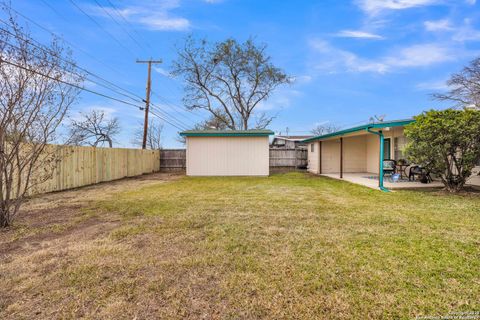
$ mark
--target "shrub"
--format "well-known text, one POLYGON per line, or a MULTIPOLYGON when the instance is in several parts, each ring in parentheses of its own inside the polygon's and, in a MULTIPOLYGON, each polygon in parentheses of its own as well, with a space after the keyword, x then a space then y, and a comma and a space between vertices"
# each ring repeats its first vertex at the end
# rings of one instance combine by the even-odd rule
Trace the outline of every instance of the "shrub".
POLYGON ((457 192, 463 189, 466 180, 471 174, 473 169, 480 159, 480 111, 473 109, 458 110, 450 109, 440 111, 432 110, 425 112, 420 115, 415 117, 416 122, 409 125, 405 128, 405 134, 409 141, 405 151, 410 161, 421 165, 431 172, 440 177, 447 190, 451 192, 457 192))

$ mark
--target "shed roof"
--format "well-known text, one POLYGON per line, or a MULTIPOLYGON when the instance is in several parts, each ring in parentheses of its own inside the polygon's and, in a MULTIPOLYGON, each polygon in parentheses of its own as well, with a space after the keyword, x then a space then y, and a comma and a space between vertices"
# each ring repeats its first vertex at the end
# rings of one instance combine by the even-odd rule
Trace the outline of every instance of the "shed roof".
POLYGON ((211 137, 220 136, 224 137, 227 136, 269 136, 274 134, 274 132, 270 130, 259 130, 255 129, 253 130, 189 130, 181 132, 180 135, 188 137, 193 136, 211 137))
POLYGON ((375 123, 371 123, 358 126, 323 135, 317 136, 307 139, 303 140, 303 142, 308 142, 325 139, 338 136, 342 136, 350 133, 362 131, 369 129, 380 129, 390 127, 399 127, 407 125, 416 121, 413 119, 404 119, 402 120, 395 120, 375 123))

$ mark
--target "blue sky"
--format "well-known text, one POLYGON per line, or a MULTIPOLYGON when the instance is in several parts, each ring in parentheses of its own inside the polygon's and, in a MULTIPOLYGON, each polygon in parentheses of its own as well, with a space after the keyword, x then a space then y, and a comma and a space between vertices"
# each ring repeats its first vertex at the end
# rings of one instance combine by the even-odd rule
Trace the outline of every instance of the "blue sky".
MULTIPOLYGON (((190 113, 182 109, 182 81, 169 77, 168 71, 175 56, 175 49, 189 34, 215 41, 231 37, 243 41, 250 37, 267 44, 274 63, 296 79, 292 84, 278 89, 272 97, 261 106, 263 110, 277 116, 271 126, 272 130, 285 133, 287 126, 291 134, 305 134, 317 124, 330 123, 343 127, 366 122, 372 115, 386 115, 386 119, 406 118, 431 108, 446 107, 430 98, 431 93, 445 90, 445 82, 451 73, 459 70, 472 59, 480 55, 480 10, 475 0, 332 0, 307 1, 213 0, 154 0, 148 1, 110 0, 128 22, 121 20, 113 10, 108 0, 97 0, 121 25, 112 20, 94 0, 74 0, 76 4, 95 19, 101 28, 82 13, 68 0, 18 0, 11 3, 15 9, 75 45, 72 49, 79 65, 141 96, 145 94, 146 65, 135 64, 135 59, 162 59, 164 63, 156 67, 153 73, 153 102, 185 125, 192 125, 207 116, 203 113, 190 113)), ((117 137, 116 146, 127 147, 131 145, 133 133, 140 125, 143 118, 143 111, 82 92, 79 102, 74 107, 72 114, 94 108, 101 108, 120 119, 123 132, 117 137)), ((179 129, 165 123, 163 147, 180 147, 175 137, 179 129)), ((50 35, 30 22, 29 29, 36 39, 46 43, 50 35)), ((91 83, 86 83, 87 87, 110 94, 115 94, 91 83)))

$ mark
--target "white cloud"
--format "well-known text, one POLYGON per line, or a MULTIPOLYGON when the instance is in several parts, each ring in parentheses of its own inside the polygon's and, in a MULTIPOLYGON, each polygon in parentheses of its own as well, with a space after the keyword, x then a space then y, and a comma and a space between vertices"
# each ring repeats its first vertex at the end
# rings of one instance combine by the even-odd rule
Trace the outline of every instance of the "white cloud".
POLYGON ((189 20, 182 18, 176 18, 170 17, 163 13, 157 13, 159 14, 150 15, 142 17, 137 20, 140 23, 153 30, 157 30, 162 31, 172 30, 179 31, 188 30, 190 26, 189 20))
POLYGON ((316 52, 321 54, 320 61, 316 63, 316 69, 326 70, 332 73, 343 71, 342 69, 346 69, 346 71, 357 72, 367 72, 384 73, 388 71, 388 66, 382 63, 360 58, 354 53, 334 47, 327 42, 319 39, 310 40, 310 45, 316 52))
POLYGON ((472 25, 472 21, 468 18, 464 20, 464 24, 460 27, 455 30, 457 30, 453 36, 452 40, 461 42, 470 41, 476 41, 480 40, 480 31, 475 29, 472 25))
POLYGON ((453 26, 452 28, 451 23, 448 19, 441 19, 443 20, 429 21, 425 21, 424 24, 426 30, 429 31, 435 32, 436 31, 448 31, 453 30, 453 26))
POLYGON ((167 77, 171 78, 172 77, 170 73, 166 70, 163 68, 155 66, 155 67, 152 68, 158 73, 166 77, 167 77))
MULTIPOLYGON (((458 0, 447 1, 449 0, 356 0, 357 5, 366 13, 373 16, 378 14, 383 11, 394 10, 401 10, 425 6, 434 5, 451 4, 455 4, 458 0)), ((462 0, 467 4, 472 5, 476 5, 476 0, 462 0)))
POLYGON ((359 30, 343 30, 334 35, 338 36, 336 37, 355 38, 374 39, 384 39, 382 36, 368 32, 359 30))
MULTIPOLYGON (((114 8, 104 7, 111 15, 116 16, 118 14, 122 15, 125 19, 134 24, 140 25, 151 30, 168 31, 184 31, 189 29, 191 25, 190 21, 186 18, 174 16, 171 12, 180 6, 180 0, 156 0, 154 1, 145 1, 140 5, 136 2, 132 1, 131 4, 127 4, 122 8, 118 8, 118 13, 114 8)), ((108 18, 109 16, 99 6, 91 6, 90 11, 94 14, 108 18)))
POLYGON ((427 91, 444 91, 448 89, 447 80, 432 80, 434 81, 422 82, 417 84, 416 87, 418 90, 427 91))
POLYGON ((446 19, 439 20, 433 21, 425 21, 424 24, 427 31, 437 32, 438 31, 448 31, 452 33, 452 40, 457 42, 478 41, 480 40, 480 30, 475 29, 472 23, 471 19, 467 18, 463 20, 463 24, 457 26, 453 25, 450 20, 446 19))
POLYGON ((332 73, 345 71, 352 72, 370 72, 383 74, 397 69, 415 67, 423 67, 454 60, 456 56, 454 52, 448 47, 436 44, 423 44, 415 45, 398 50, 393 54, 384 56, 377 59, 368 59, 362 58, 352 52, 344 50, 334 47, 327 42, 319 39, 310 40, 310 45, 316 52, 320 54, 318 60, 322 61, 315 63, 317 69, 326 70, 332 73))
POLYGON ((384 61, 391 67, 413 67, 428 66, 448 61, 455 60, 455 54, 449 47, 436 44, 421 44, 417 45, 414 45, 400 50, 398 54, 385 58, 384 61))
POLYGON ((444 2, 441 0, 357 0, 358 6, 365 12, 371 15, 375 15, 383 11, 388 10, 400 10, 429 5, 438 4, 444 2))
POLYGON ((299 76, 295 76, 293 80, 294 80, 295 83, 301 84, 310 83, 313 79, 313 77, 309 75, 303 75, 299 76))

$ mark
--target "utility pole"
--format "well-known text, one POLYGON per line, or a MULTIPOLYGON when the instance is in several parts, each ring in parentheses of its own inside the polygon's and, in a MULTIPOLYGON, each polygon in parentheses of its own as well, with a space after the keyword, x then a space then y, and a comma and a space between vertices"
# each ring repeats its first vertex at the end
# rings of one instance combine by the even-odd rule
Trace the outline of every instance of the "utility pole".
POLYGON ((142 149, 146 149, 147 136, 148 128, 148 118, 150 102, 151 80, 151 68, 152 64, 158 64, 163 62, 160 60, 155 60, 149 59, 151 60, 137 60, 136 63, 147 63, 148 65, 148 72, 146 88, 146 99, 144 100, 145 104, 145 110, 144 129, 142 145, 142 149))

